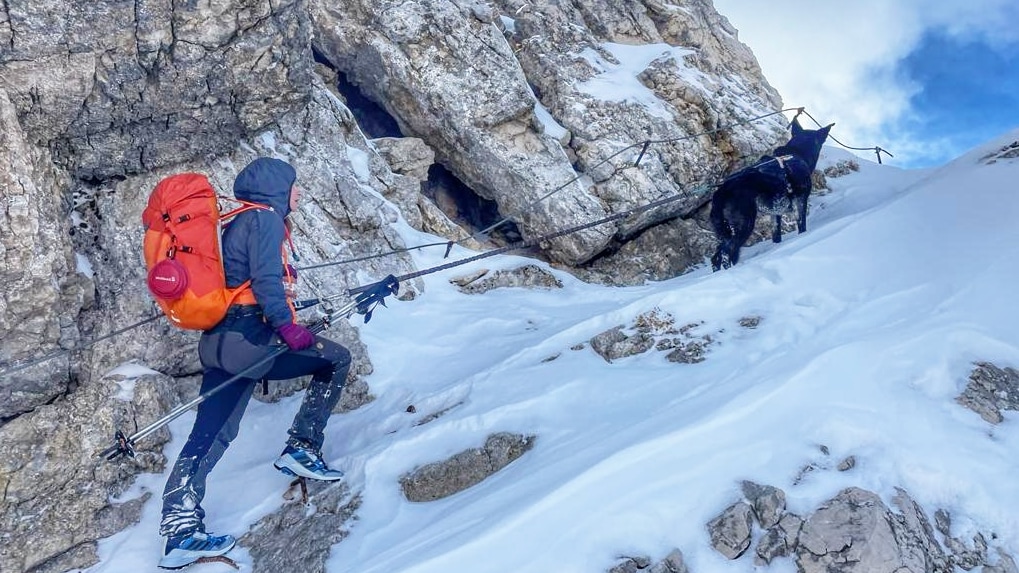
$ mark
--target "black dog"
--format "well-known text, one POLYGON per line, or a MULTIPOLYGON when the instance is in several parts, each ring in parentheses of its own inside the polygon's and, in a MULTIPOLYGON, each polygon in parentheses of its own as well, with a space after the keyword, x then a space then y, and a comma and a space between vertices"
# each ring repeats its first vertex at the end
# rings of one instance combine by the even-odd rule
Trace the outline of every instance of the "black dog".
POLYGON ((775 227, 772 238, 776 243, 781 241, 781 213, 792 211, 794 203, 797 211, 797 225, 799 234, 805 232, 808 200, 812 188, 811 175, 816 166, 822 146, 833 124, 818 130, 806 130, 794 119, 791 126, 792 136, 788 143, 775 149, 774 155, 765 155, 755 164, 730 175, 713 194, 710 220, 720 243, 711 259, 713 272, 738 263, 740 251, 753 231, 759 211, 775 216, 775 227))

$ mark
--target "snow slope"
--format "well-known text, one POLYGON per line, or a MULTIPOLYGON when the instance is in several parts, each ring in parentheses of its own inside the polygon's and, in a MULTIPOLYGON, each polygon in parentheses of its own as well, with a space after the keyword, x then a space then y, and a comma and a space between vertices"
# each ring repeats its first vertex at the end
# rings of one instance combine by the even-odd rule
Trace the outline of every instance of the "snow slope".
MULTIPOLYGON (((739 481, 747 479, 784 489, 790 511, 805 515, 849 485, 872 490, 888 501, 898 486, 906 489, 930 514, 939 507, 952 512, 954 534, 994 531, 1001 547, 1019 551, 1019 419, 1013 411, 996 427, 955 403, 976 360, 1019 366, 1019 310, 1014 293, 1019 275, 1015 222, 1019 219, 1019 158, 988 164, 980 159, 1019 137, 1018 130, 937 169, 911 171, 876 165, 826 147, 821 166, 852 158, 860 162, 860 171, 828 181, 834 192, 813 198, 807 233, 751 246, 735 268, 714 274, 706 266, 673 280, 625 288, 588 285, 555 270, 565 287, 551 290, 502 289, 479 295, 462 295, 447 280, 480 268, 513 268, 531 260, 510 256, 495 257, 425 277, 426 293, 411 302, 394 301, 360 328, 376 370, 367 380, 378 399, 357 411, 332 417, 324 452, 328 461, 346 472, 364 500, 349 537, 334 547, 327 567, 331 573, 604 572, 624 553, 660 559, 677 546, 695 573, 747 571, 748 558, 730 562, 711 548, 704 524, 740 498, 739 481), (400 494, 398 478, 415 467, 481 444, 498 430, 537 435, 534 449, 479 485, 437 502, 410 503, 400 494), (607 363, 585 343, 594 336, 654 309, 674 316, 677 326, 698 323, 691 333, 713 337, 705 362, 672 364, 657 350, 607 363), (429 424, 413 426, 422 413, 450 410, 429 424), (848 472, 835 471, 835 463, 852 454, 857 466, 848 472), (762 317, 758 328, 743 328, 740 318, 762 317)), ((206 506, 210 531, 238 535, 281 503, 288 479, 271 469, 301 396, 273 405, 252 402, 237 440, 211 477, 206 506)), ((159 498, 165 474, 140 477, 131 495, 152 492, 140 524, 101 543, 101 561, 90 573, 153 570, 162 546, 157 533, 159 498)), ((166 453, 175 457, 194 417, 186 415, 171 426, 175 438, 166 453)), ((441 263, 442 248, 419 255, 420 269, 441 263)), ((409 245, 436 240, 405 228, 409 245)), ((770 567, 777 572, 795 570, 788 558, 770 567)), ((225 565, 209 564, 202 571, 231 571, 225 565)), ((250 557, 237 549, 233 554, 243 565, 250 557)), ((457 248, 453 258, 473 254, 457 248)))

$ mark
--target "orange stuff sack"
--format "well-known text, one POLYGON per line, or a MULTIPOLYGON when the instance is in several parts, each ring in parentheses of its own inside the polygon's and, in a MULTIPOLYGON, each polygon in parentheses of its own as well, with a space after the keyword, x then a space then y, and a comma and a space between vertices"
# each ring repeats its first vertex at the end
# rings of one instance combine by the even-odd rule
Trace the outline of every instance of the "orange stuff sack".
POLYGON ((148 273, 147 282, 151 294, 172 323, 183 329, 200 330, 210 329, 222 320, 231 304, 255 304, 248 281, 233 290, 226 287, 220 241, 222 222, 246 210, 265 206, 244 202, 242 207, 221 215, 216 194, 207 177, 197 173, 183 173, 166 177, 157 184, 142 215, 145 231, 143 248, 148 273))

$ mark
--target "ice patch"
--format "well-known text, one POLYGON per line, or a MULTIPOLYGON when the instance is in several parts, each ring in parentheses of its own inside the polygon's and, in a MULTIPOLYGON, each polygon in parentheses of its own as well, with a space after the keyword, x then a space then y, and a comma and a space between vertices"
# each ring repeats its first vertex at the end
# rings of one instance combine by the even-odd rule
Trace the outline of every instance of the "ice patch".
POLYGON ((598 75, 576 86, 577 90, 603 101, 630 102, 644 107, 655 116, 670 119, 674 116, 671 108, 642 83, 637 77, 655 61, 665 58, 675 59, 681 78, 701 88, 700 73, 693 69, 685 66, 683 58, 687 55, 695 53, 690 49, 675 47, 664 43, 632 46, 605 42, 601 47, 612 55, 618 63, 613 63, 605 59, 596 51, 589 48, 579 54, 599 71, 598 75))
POLYGON ((371 178, 371 172, 369 158, 368 154, 364 151, 350 146, 346 146, 347 155, 350 160, 352 169, 359 182, 367 184, 371 178))
POLYGON ((119 400, 128 402, 132 401, 136 382, 138 378, 148 375, 159 374, 159 372, 138 364, 128 362, 119 365, 107 373, 105 377, 112 378, 119 378, 113 381, 121 388, 114 397, 119 400))
POLYGON ((94 270, 88 258, 81 254, 76 252, 75 254, 76 266, 76 270, 90 278, 94 278, 94 270))
POLYGON ((277 145, 276 134, 272 131, 267 131, 258 136, 258 139, 262 146, 269 150, 275 150, 277 145))
POLYGON ((557 140, 561 140, 564 136, 568 134, 568 130, 558 123, 546 108, 538 101, 535 106, 535 115, 544 127, 544 132, 557 140))
POLYGON ((500 19, 506 31, 512 34, 516 34, 515 20, 504 15, 500 15, 500 19))

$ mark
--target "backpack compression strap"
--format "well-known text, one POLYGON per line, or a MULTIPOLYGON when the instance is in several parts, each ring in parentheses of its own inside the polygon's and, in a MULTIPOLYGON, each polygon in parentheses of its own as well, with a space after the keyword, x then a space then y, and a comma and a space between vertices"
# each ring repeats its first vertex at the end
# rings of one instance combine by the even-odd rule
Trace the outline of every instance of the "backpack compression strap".
MULTIPOLYGON (((219 221, 220 229, 224 222, 244 212, 252 210, 264 210, 273 211, 272 207, 265 205, 228 197, 218 196, 221 199, 237 202, 241 204, 241 206, 225 213, 220 216, 219 221)), ((251 287, 251 280, 249 279, 234 289, 230 289, 231 293, 228 302, 231 304, 258 304, 251 287)), ((222 253, 220 253, 220 258, 222 261, 222 253)))

